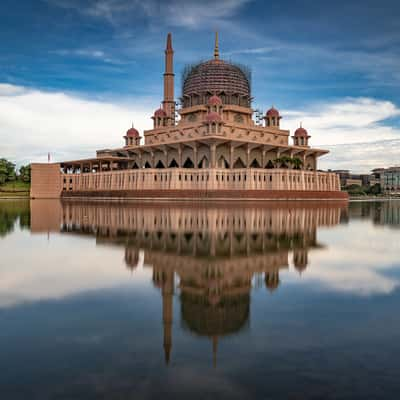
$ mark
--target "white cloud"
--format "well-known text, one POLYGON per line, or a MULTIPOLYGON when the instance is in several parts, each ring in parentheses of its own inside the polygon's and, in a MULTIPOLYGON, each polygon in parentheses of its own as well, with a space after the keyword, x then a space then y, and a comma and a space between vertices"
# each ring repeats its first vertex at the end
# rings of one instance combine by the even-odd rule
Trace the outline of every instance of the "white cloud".
POLYGON ((98 49, 77 48, 75 49, 60 49, 52 51, 49 53, 64 57, 75 57, 99 60, 105 63, 116 64, 123 64, 124 62, 112 56, 108 55, 105 51, 98 49))
POLYGON ((349 98, 332 103, 313 104, 306 110, 283 110, 284 122, 285 127, 287 126, 292 130, 296 129, 301 121, 312 137, 312 143, 315 145, 332 145, 341 144, 374 142, 378 140, 383 140, 400 138, 400 130, 389 126, 382 125, 383 121, 389 118, 400 116, 400 109, 395 106, 392 102, 372 99, 370 98, 349 98))
POLYGON ((9 84, 5 83, 0 83, 0 97, 3 96, 13 96, 21 94, 27 91, 26 90, 26 89, 22 87, 9 84))
POLYGON ((53 161, 95 156, 95 149, 114 147, 120 147, 124 144, 122 137, 133 121, 139 131, 150 128, 152 107, 146 106, 144 98, 140 103, 125 104, 121 105, 85 99, 59 92, 51 93, 9 85, 0 85, 0 155, 15 161, 20 164, 30 161, 46 161, 48 151, 53 155, 53 161))
MULTIPOLYGON (((151 115, 159 100, 140 98, 129 104, 120 102, 105 102, 90 100, 59 92, 55 93, 45 92, 7 84, 0 84, 0 155, 15 161, 19 164, 31 161, 46 161, 48 152, 53 153, 53 161, 95 156, 95 149, 119 147, 124 143, 122 137, 132 121, 140 131, 151 128, 151 115)), ((282 127, 294 131, 301 121, 312 137, 310 145, 329 149, 332 153, 321 158, 321 168, 345 168, 364 173, 375 167, 386 166, 400 163, 400 128, 382 124, 386 119, 400 116, 400 109, 391 102, 366 98, 348 98, 336 102, 315 104, 304 110, 281 110, 284 117, 282 127)))
POLYGON ((63 55, 61 56, 68 55, 72 55, 70 54, 76 55, 89 57, 98 58, 104 58, 105 56, 104 52, 100 50, 80 49, 72 49, 74 50, 66 49, 60 49, 62 50, 57 50, 53 51, 54 54, 63 55))
POLYGON ((152 20, 155 25, 163 25, 180 26, 188 28, 195 28, 205 24, 212 26, 219 21, 233 16, 239 8, 252 0, 221 0, 217 1, 211 0, 204 0, 200 2, 196 0, 173 0, 160 2, 156 0, 149 0, 145 1, 137 0, 94 0, 84 4, 78 1, 72 0, 47 0, 51 3, 64 8, 74 9, 83 14, 96 18, 101 18, 118 27, 122 21, 126 21, 129 16, 142 14, 152 20))
POLYGON ((367 98, 349 98, 331 103, 312 104, 307 110, 282 110, 283 117, 282 126, 289 129, 293 132, 301 122, 311 136, 310 145, 329 149, 331 153, 321 159, 321 168, 339 169, 344 168, 359 172, 367 172, 371 169, 383 166, 388 166, 398 163, 400 159, 400 128, 383 124, 386 119, 400 117, 400 109, 392 102, 367 98))
POLYGON ((321 159, 321 164, 322 168, 341 169, 349 169, 355 172, 368 172, 377 167, 387 167, 400 164, 400 139, 394 139, 392 140, 384 140, 366 143, 342 144, 331 146, 324 146, 331 151, 329 154, 321 159))

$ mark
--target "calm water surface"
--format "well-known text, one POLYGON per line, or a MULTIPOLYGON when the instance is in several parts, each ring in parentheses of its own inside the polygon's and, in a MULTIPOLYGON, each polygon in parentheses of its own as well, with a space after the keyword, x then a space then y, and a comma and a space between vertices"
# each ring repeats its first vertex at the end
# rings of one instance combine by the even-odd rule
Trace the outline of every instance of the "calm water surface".
POLYGON ((0 399, 6 399, 212 399, 216 398, 239 399, 399 399, 400 389, 400 202, 357 202, 349 205, 312 203, 275 203, 236 206, 167 204, 158 205, 65 203, 36 200, 32 202, 0 201, 0 399))

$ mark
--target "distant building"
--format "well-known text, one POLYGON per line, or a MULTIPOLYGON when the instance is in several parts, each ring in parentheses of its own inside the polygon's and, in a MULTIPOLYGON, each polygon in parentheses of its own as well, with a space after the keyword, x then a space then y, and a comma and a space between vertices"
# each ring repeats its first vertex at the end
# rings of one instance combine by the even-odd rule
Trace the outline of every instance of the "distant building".
POLYGON ((351 170, 332 170, 339 176, 340 182, 341 187, 343 188, 355 185, 360 186, 368 187, 373 186, 376 184, 380 184, 380 173, 374 173, 374 169, 371 174, 354 174, 349 171, 351 170))
POLYGON ((400 195, 400 166, 389 167, 391 168, 382 169, 378 169, 372 170, 379 176, 382 192, 386 194, 393 194, 400 195))
POLYGON ((339 177, 340 181, 340 184, 342 188, 354 185, 361 186, 363 185, 363 182, 361 178, 361 175, 353 174, 348 170, 333 170, 332 172, 336 173, 339 177))

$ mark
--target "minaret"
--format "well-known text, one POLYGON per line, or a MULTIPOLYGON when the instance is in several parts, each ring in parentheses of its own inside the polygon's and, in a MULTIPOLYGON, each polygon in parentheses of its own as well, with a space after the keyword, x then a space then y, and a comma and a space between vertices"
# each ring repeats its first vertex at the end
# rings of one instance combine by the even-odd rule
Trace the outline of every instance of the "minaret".
POLYGON ((164 85, 164 98, 163 102, 162 107, 166 114, 169 119, 169 124, 174 125, 175 123, 175 111, 174 88, 173 58, 172 39, 171 33, 168 33, 166 46, 165 53, 165 62, 164 85))

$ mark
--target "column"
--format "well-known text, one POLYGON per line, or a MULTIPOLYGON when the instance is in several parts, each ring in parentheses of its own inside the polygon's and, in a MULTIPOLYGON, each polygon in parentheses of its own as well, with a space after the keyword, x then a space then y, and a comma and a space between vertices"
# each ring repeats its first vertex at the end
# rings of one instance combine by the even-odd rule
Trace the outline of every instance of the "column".
POLYGON ((213 143, 210 148, 211 154, 211 168, 215 168, 216 166, 216 159, 215 161, 216 155, 216 145, 213 143))
POLYGON ((197 168, 198 168, 198 163, 197 148, 197 144, 195 143, 193 148, 194 160, 194 167, 197 168))
POLYGON ((178 147, 178 160, 179 168, 182 168, 182 151, 181 144, 179 144, 178 147))
POLYGON ((265 159, 266 151, 264 147, 262 150, 262 156, 261 161, 262 163, 261 167, 264 168, 265 168, 265 162, 266 164, 265 159))

